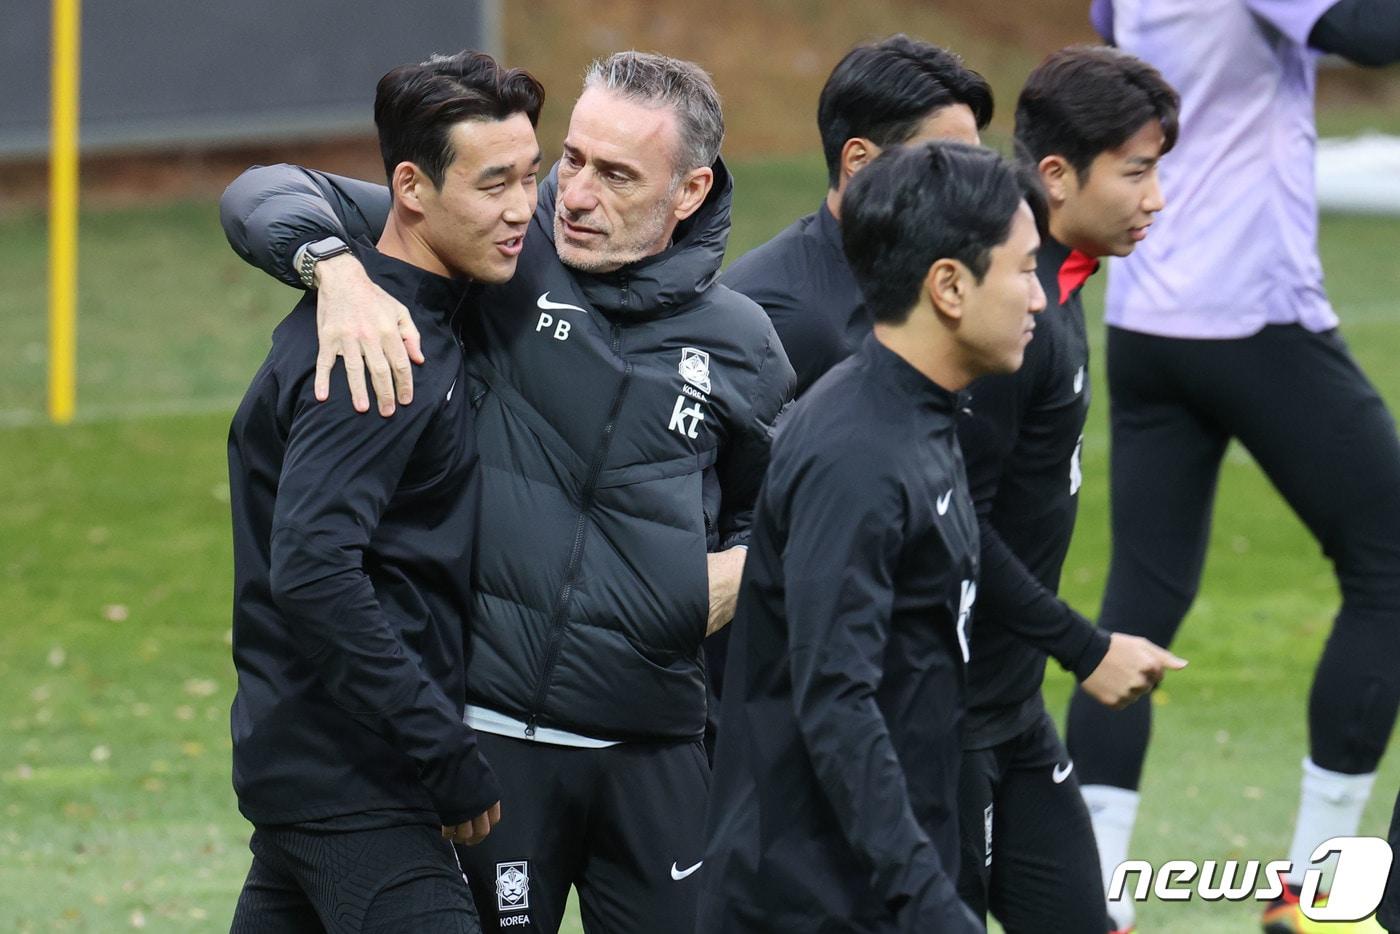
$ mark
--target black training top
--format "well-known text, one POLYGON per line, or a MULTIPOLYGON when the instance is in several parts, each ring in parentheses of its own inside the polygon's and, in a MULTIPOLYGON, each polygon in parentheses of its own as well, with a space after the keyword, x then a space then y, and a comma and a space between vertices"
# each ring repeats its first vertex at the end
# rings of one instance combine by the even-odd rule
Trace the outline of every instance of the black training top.
MULTIPOLYGON (((961 414, 959 432, 981 525, 982 575, 973 627, 966 740, 979 749, 1018 733, 1038 715, 1045 652, 1082 680, 1092 672, 1107 651, 1108 636, 1054 595, 1073 528, 1077 503, 1078 452, 1089 401, 1088 352, 1078 276, 1061 303, 1060 273, 1072 251, 1048 238, 1038 257, 1037 271, 1048 300, 1019 374, 984 378, 972 385, 970 411, 961 414)), ((732 264, 723 281, 757 301, 769 314, 799 377, 798 393, 857 347, 873 325, 842 249, 839 225, 824 205, 732 264)))
POLYGON ((1047 237, 1037 257, 1037 273, 1048 299, 1018 373, 983 377, 969 386, 969 409, 959 421, 959 432, 982 535, 982 561, 976 614, 972 630, 968 712, 964 735, 964 748, 987 748, 1017 735, 1037 721, 1044 710, 1041 689, 1047 652, 1082 680, 1094 671, 1108 649, 1108 635, 1055 596, 1074 527, 1081 483, 1080 454, 1090 395, 1086 330, 1079 290, 1095 263, 1047 237))
POLYGON ((389 418, 354 412, 342 373, 332 380, 332 397, 323 405, 312 395, 317 346, 315 296, 305 297, 275 331, 271 350, 234 417, 228 441, 235 566, 233 653, 239 683, 232 710, 233 776, 241 811, 254 824, 291 823, 374 813, 396 823, 457 824, 479 814, 502 796, 496 780, 477 750, 475 734, 464 723, 464 619, 470 600, 468 581, 479 501, 479 473, 461 348, 451 325, 465 296, 462 285, 380 254, 366 244, 356 250, 372 280, 408 307, 420 332, 427 363, 415 370, 416 400, 389 418))
POLYGON ((977 528, 955 432, 956 398, 870 336, 857 354, 820 380, 781 422, 758 505, 731 641, 709 808, 700 931, 833 931, 832 918, 856 929, 953 932, 983 930, 954 892, 958 864, 957 797, 967 620, 977 571, 977 528))
POLYGON ((873 328, 873 320, 863 305, 863 297, 844 255, 839 224, 824 203, 817 212, 799 219, 768 242, 739 257, 724 273, 720 281, 758 303, 769 316, 797 375, 796 396, 800 397, 827 370, 856 351, 873 328))

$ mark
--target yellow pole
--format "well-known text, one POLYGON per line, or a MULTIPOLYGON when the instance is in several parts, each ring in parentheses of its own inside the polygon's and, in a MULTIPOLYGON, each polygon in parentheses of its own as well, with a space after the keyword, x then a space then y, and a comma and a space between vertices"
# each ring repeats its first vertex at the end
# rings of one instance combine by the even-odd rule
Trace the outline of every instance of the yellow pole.
POLYGON ((80 0, 53 0, 52 19, 51 131, 49 239, 49 415, 56 424, 71 422, 75 409, 76 326, 79 124, 80 0))

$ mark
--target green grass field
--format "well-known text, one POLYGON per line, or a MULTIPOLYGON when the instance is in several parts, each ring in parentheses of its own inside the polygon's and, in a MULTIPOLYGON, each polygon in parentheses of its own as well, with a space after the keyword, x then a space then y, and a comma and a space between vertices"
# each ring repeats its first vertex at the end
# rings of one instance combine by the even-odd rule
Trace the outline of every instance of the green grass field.
MULTIPOLYGON (((39 216, 0 221, 0 318, 12 343, 0 376, 0 472, 9 488, 0 511, 0 931, 225 930, 250 856, 229 785, 227 711, 234 685, 228 645, 231 567, 224 442, 232 407, 263 354, 271 328, 292 304, 293 293, 246 268, 224 248, 212 204, 183 204, 89 215, 83 225, 79 423, 61 430, 43 424, 43 221, 39 216)), ((1202 593, 1176 647, 1193 664, 1156 694, 1157 730, 1146 779, 1136 854, 1158 863, 1171 858, 1282 857, 1292 830, 1308 680, 1338 598, 1325 560, 1245 455, 1234 451, 1225 466, 1209 565, 1202 593)), ((1328 280, 1353 349, 1394 406, 1400 404, 1399 220, 1327 219, 1323 244, 1328 280)), ((817 205, 824 182, 817 161, 740 164, 733 257, 817 205)), ((1086 443, 1082 519, 1064 579, 1069 597, 1092 614, 1104 581, 1107 554, 1105 393, 1101 383, 1086 443)), ((1253 931, 1254 905, 1146 904, 1139 914, 1143 933, 1253 931)), ((1362 832, 1383 833, 1400 776, 1400 758, 1389 756, 1362 832)), ((1068 681, 1055 675, 1049 688, 1052 709, 1062 711, 1068 681)))

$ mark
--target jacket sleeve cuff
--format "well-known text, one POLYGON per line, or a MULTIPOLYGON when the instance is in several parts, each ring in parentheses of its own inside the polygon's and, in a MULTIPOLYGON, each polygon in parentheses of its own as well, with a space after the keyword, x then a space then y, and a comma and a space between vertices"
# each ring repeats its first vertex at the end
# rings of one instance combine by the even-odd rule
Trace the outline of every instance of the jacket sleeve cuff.
POLYGON ((1081 638, 1081 645, 1071 664, 1064 666, 1081 682, 1089 677, 1102 661, 1108 652, 1111 635, 1108 631, 1097 627, 1079 614, 1074 614, 1077 618, 1073 632, 1081 638))
POLYGON ((751 528, 746 527, 723 538, 721 542, 721 550, 726 550, 733 547, 740 546, 747 548, 750 542, 751 536, 751 528))
POLYGON ((473 741, 439 768, 424 770, 423 778, 443 826, 455 826, 476 817, 501 800, 501 790, 499 782, 473 741))

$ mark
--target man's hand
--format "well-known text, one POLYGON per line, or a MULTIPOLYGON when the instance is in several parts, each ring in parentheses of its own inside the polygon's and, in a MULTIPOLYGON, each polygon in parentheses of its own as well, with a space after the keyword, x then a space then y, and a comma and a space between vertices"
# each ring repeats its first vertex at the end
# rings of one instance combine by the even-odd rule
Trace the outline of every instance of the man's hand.
POLYGON ((500 802, 498 801, 481 814, 469 821, 453 826, 443 826, 441 830, 442 837, 456 844, 471 846, 476 845, 484 840, 501 818, 500 802))
POLYGON ((707 554, 709 592, 709 611, 706 635, 711 635, 731 623, 735 612, 739 586, 748 550, 742 546, 736 546, 722 552, 707 554))
POLYGON ((1113 632, 1107 654, 1095 669, 1082 683, 1083 689, 1098 702, 1114 709, 1122 709, 1156 687, 1168 670, 1179 670, 1187 666, 1187 662, 1144 638, 1113 632))
POLYGON ((365 413, 370 408, 363 369, 368 365, 381 416, 389 416, 395 411, 395 387, 399 404, 411 403, 413 395, 411 361, 423 364, 419 333, 406 308, 371 281, 358 259, 350 254, 341 254, 320 262, 315 267, 319 348, 314 385, 315 398, 324 402, 329 396, 330 373, 337 357, 343 357, 354 410, 365 413))

